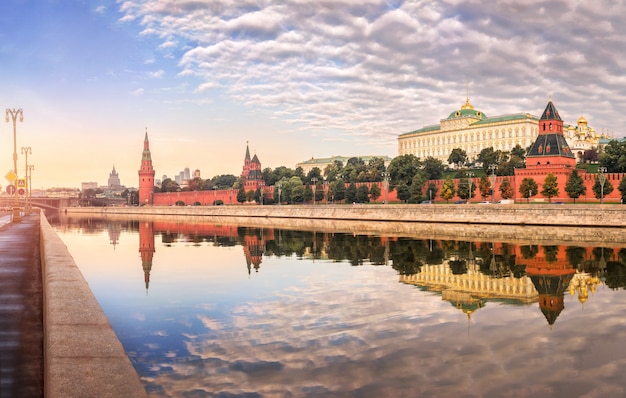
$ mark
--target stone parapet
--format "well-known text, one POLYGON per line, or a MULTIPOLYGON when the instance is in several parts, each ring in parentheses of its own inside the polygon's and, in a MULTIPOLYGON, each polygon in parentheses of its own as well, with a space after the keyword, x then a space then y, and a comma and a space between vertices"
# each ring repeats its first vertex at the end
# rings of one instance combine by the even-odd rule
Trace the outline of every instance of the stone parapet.
POLYGON ((67 213, 127 214, 137 214, 161 216, 195 216, 202 217, 211 216, 234 217, 299 219, 342 220, 396 222, 474 224, 546 226, 626 227, 626 206, 609 204, 599 205, 584 205, 550 204, 517 204, 505 205, 497 204, 483 205, 479 204, 449 205, 438 204, 428 205, 276 205, 269 206, 249 205, 219 206, 149 206, 137 207, 68 208, 61 210, 67 213))
POLYGON ((43 294, 44 334, 44 380, 45 396, 49 398, 90 397, 147 397, 147 393, 142 385, 138 376, 97 301, 66 247, 42 213, 41 218, 41 251, 43 294))

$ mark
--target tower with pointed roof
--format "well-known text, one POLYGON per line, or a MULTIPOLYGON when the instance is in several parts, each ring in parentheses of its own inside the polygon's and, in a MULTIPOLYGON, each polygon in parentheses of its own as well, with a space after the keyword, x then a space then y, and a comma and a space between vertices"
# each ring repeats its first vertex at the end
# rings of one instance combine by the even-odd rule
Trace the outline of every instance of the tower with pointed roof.
POLYGON ((247 192, 251 190, 255 191, 262 188, 265 184, 262 175, 261 164, 256 154, 251 158, 249 148, 247 143, 246 147, 246 151, 244 160, 244 164, 241 177, 243 182, 245 191, 247 192))
POLYGON ((550 166, 575 167, 576 163, 576 158, 570 149, 563 132, 563 121, 551 99, 547 105, 538 123, 539 128, 537 137, 530 149, 526 157, 526 164, 527 168, 534 168, 538 167, 543 168, 550 166))
POLYGON ((151 153, 149 147, 149 142, 147 132, 147 128, 146 130, 144 141, 144 147, 142 155, 141 165, 138 173, 139 175, 139 188, 138 192, 139 202, 140 205, 153 205, 154 179, 155 171, 152 164, 151 153))
POLYGON ((112 171, 109 175, 108 182, 108 188, 111 189, 119 189, 121 186, 121 184, 119 176, 116 170, 114 164, 113 167, 112 171))

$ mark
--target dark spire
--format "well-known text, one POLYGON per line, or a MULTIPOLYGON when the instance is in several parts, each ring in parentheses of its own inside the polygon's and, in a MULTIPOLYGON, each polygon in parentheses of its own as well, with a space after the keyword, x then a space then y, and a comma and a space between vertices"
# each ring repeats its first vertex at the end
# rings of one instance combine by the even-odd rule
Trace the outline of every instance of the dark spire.
POLYGON ((251 158, 250 155, 249 147, 248 146, 248 142, 246 142, 246 147, 245 162, 249 162, 251 158))
POLYGON ((144 147, 142 155, 142 160, 150 160, 151 162, 151 155, 149 147, 149 139, 148 141, 147 127, 146 130, 144 141, 144 147))
POLYGON ((547 105, 540 119, 541 120, 557 120, 562 121, 558 112, 551 99, 547 105))

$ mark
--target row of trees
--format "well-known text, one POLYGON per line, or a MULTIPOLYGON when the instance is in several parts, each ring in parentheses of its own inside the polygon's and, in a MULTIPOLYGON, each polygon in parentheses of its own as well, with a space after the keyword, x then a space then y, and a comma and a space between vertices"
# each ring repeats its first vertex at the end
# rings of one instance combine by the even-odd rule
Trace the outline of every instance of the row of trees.
MULTIPOLYGON (((479 166, 485 174, 492 172, 498 176, 513 176, 515 168, 525 168, 525 155, 527 150, 518 145, 510 151, 495 150, 491 147, 483 149, 475 159, 469 160, 466 152, 459 148, 453 149, 447 160, 448 164, 432 157, 421 159, 409 154, 395 157, 386 168, 384 158, 374 157, 366 163, 360 158, 355 157, 348 159, 345 165, 340 161, 336 161, 322 169, 315 167, 305 174, 300 167, 293 169, 284 166, 263 169, 262 174, 266 186, 281 186, 281 201, 297 203, 323 199, 324 191, 328 192, 328 200, 364 202, 363 191, 358 198, 350 194, 347 199, 340 186, 365 182, 377 183, 368 197, 374 199, 380 189, 379 183, 387 180, 390 190, 396 190, 398 199, 412 203, 434 198, 436 194, 433 183, 424 189, 425 181, 441 179, 446 172, 450 170, 448 163, 455 166, 454 178, 460 178, 459 187, 455 189, 451 181, 445 182, 441 192, 442 198, 458 196, 463 199, 474 198, 474 191, 478 188, 482 197, 487 197, 493 193, 489 179, 483 176, 478 187, 470 182, 471 175, 462 166, 479 166)), ((239 178, 233 175, 219 175, 207 180, 195 178, 189 182, 188 186, 182 187, 171 179, 165 179, 159 187, 155 187, 155 192, 169 192, 193 190, 232 189, 240 190, 243 185, 239 178)), ((599 165, 607 168, 607 173, 626 172, 626 142, 612 141, 599 156, 599 165)), ((502 198, 513 197, 513 189, 507 179, 501 186, 501 194, 502 198)), ((260 192, 244 192, 238 196, 244 201, 252 199, 260 201, 260 192)), ((574 176, 575 187, 569 189, 568 195, 576 195, 584 184, 578 184, 574 176)), ((598 151, 592 150, 587 157, 590 161, 598 158, 598 151)), ((605 187, 605 195, 611 191, 613 187, 605 187)), ((272 200, 279 201, 277 193, 272 200)))

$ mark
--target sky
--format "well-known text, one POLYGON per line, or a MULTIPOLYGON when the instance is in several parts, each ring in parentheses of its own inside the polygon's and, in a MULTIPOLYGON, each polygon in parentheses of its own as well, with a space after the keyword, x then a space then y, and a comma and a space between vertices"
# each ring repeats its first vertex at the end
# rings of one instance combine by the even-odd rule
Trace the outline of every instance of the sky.
MULTIPOLYGON (((13 146, 18 150, 18 175, 23 177, 26 161, 20 148, 31 147, 27 163, 33 165, 32 188, 80 187, 81 182, 96 182, 104 186, 114 165, 124 186, 137 187, 144 136, 147 130, 157 179, 174 176, 187 167, 201 170, 202 178, 241 173, 246 147, 260 159, 263 168, 290 167, 307 159, 334 156, 398 156, 397 135, 439 122, 464 104, 466 98, 488 116, 522 112, 540 115, 551 97, 565 123, 574 124, 582 114, 597 131, 623 138, 626 128, 626 25, 622 20, 626 7, 623 1, 455 0, 315 0, 4 0, 0 22, 0 111, 23 108, 24 122, 17 121, 14 145, 12 120, 0 124, 0 176, 13 169, 13 146)), ((3 191, 8 183, 0 178, 3 191)))

